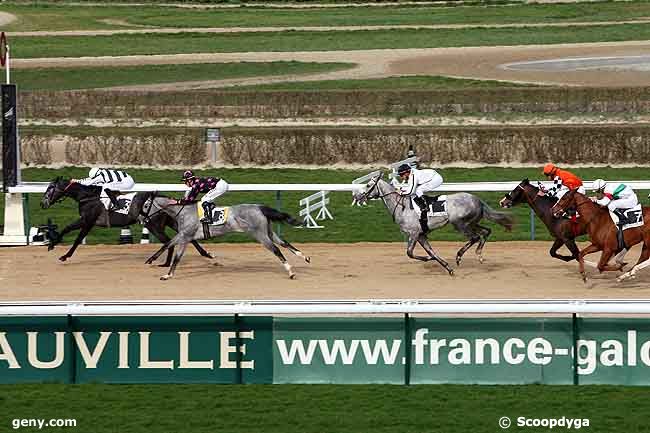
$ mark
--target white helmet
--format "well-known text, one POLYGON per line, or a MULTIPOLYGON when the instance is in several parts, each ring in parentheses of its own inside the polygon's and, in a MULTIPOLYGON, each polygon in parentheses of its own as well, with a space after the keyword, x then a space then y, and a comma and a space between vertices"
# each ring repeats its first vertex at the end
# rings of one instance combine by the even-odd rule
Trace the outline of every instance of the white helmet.
POLYGON ((94 178, 98 173, 100 169, 99 167, 92 167, 89 171, 89 178, 94 178))
POLYGON ((593 191, 601 191, 605 188, 607 184, 605 180, 601 179, 596 179, 595 181, 594 179, 593 185, 592 187, 593 191))

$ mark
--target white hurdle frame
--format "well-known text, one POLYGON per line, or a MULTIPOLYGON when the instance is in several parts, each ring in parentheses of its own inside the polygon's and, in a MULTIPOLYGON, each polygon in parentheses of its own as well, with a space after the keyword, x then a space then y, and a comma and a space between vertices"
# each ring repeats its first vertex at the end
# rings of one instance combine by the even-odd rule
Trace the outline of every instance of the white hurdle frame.
POLYGON ((330 201, 329 196, 328 198, 329 191, 320 191, 300 200, 300 206, 306 206, 299 211, 299 216, 303 218, 307 228, 322 228, 325 227, 317 224, 316 220, 334 219, 327 207, 330 201), (319 210, 315 220, 310 213, 315 211, 319 210), (320 201, 313 203, 315 201, 320 199, 320 201))

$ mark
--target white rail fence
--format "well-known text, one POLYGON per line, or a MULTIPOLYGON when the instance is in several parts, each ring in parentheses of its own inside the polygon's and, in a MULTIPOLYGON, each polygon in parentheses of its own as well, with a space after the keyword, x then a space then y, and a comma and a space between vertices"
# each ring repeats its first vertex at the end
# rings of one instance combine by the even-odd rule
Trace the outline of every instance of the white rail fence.
POLYGON ((158 316, 185 315, 227 315, 242 314, 246 315, 301 314, 507 314, 620 314, 650 314, 650 299, 490 299, 486 300, 456 299, 435 300, 423 299, 380 299, 376 300, 175 300, 149 301, 36 301, 0 302, 0 317, 13 316, 158 316))

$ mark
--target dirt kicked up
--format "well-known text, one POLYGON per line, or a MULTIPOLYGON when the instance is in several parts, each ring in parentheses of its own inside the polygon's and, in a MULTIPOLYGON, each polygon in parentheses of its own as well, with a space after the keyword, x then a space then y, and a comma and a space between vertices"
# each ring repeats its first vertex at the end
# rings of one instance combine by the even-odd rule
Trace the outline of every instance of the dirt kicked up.
MULTIPOLYGON (((159 245, 107 246, 81 246, 70 261, 61 264, 57 258, 64 253, 65 245, 49 253, 45 247, 0 248, 0 300, 197 299, 281 299, 484 298, 650 298, 650 270, 642 270, 635 280, 621 283, 616 282, 617 273, 598 274, 596 270, 588 268, 588 284, 581 282, 576 262, 566 263, 548 257, 549 242, 493 242, 487 244, 484 251, 485 263, 481 265, 471 249, 466 255, 464 262, 456 270, 456 277, 450 277, 438 264, 417 262, 406 257, 404 243, 319 244, 295 245, 313 258, 309 265, 290 254, 286 254, 298 277, 290 281, 278 260, 257 244, 210 244, 208 249, 218 258, 212 260, 201 258, 190 246, 173 279, 165 282, 158 279, 167 270, 143 264, 159 245)), ((452 261, 461 242, 433 242, 434 247, 446 260, 452 261)), ((637 261, 640 249, 635 248, 629 253, 627 270, 637 261)), ((590 260, 597 261, 597 253, 590 260)))

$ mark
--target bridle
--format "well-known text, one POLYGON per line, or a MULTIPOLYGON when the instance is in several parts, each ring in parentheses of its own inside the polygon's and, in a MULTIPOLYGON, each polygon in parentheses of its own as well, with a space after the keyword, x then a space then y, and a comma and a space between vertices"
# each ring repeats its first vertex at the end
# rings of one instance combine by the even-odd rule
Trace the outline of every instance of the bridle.
MULTIPOLYGON (((158 214, 162 212, 169 207, 176 205, 171 203, 163 206, 152 214, 150 214, 151 209, 153 206, 154 200, 156 197, 156 192, 153 192, 147 200, 149 201, 149 206, 146 213, 147 214, 143 213, 144 205, 140 212, 140 215, 143 216, 143 221, 146 225, 150 222, 151 218, 158 214)), ((173 218, 175 221, 179 215, 186 205, 186 203, 183 203, 176 214, 173 218)))
POLYGON ((399 196, 399 198, 396 204, 391 213, 393 221, 395 222, 395 216, 397 208, 401 205, 403 211, 405 208, 404 200, 406 199, 406 196, 398 193, 396 190, 385 193, 381 193, 378 188, 378 183, 382 176, 378 176, 375 180, 373 185, 364 192, 361 196, 360 200, 367 200, 370 193, 371 193, 376 187, 379 193, 378 198, 381 198, 385 206, 389 207, 384 198, 390 195, 395 194, 399 196))

